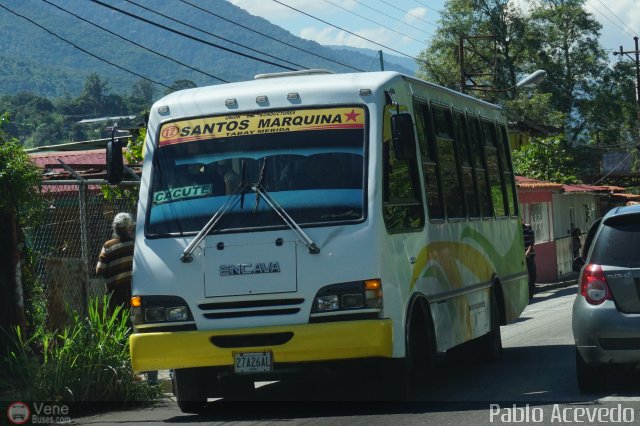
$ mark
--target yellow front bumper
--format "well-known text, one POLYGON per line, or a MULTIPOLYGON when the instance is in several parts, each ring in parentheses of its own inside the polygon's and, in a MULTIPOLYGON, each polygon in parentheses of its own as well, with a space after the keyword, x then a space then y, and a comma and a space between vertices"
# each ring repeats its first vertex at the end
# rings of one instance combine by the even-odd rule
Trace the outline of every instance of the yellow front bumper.
POLYGON ((166 332, 131 334, 130 339, 130 347, 133 370, 138 371, 151 371, 155 370, 213 366, 233 366, 233 352, 251 352, 272 351, 274 363, 288 363, 322 361, 392 356, 392 320, 364 320, 284 326, 261 327, 227 330, 166 332), (214 345, 210 339, 215 336, 245 335, 290 332, 294 335, 289 341, 281 345, 229 348, 221 348, 214 345))

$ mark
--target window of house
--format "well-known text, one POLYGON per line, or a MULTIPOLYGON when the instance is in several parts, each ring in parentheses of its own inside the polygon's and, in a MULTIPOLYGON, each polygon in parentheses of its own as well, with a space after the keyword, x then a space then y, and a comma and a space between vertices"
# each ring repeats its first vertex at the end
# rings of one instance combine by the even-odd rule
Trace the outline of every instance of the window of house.
POLYGON ((549 209, 548 203, 537 203, 528 205, 529 215, 529 222, 533 227, 535 234, 535 240, 536 244, 550 240, 550 226, 548 213, 549 209))

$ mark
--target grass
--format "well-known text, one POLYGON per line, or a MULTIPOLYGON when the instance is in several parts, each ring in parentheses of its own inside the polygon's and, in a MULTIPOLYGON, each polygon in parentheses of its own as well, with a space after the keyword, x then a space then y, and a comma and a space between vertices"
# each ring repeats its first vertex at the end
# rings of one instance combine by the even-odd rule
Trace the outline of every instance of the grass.
POLYGON ((60 331, 37 330, 31 337, 23 336, 18 328, 10 332, 11 342, 3 362, 5 366, 0 373, 3 382, 0 394, 11 394, 14 400, 37 401, 49 401, 76 405, 87 402, 106 402, 113 406, 153 401, 160 395, 159 387, 136 380, 130 363, 128 337, 130 329, 127 323, 128 310, 118 307, 111 313, 108 308, 108 297, 101 300, 97 298, 90 301, 88 314, 85 318, 74 312, 70 324, 60 331))

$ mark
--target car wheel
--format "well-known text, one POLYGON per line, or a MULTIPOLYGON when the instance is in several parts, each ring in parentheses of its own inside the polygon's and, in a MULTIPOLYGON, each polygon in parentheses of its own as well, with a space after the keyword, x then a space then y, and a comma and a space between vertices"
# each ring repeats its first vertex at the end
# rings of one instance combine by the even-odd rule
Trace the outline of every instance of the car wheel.
POLYGON ((185 413, 192 413, 197 414, 201 413, 205 410, 207 401, 207 389, 203 374, 199 369, 191 368, 193 369, 178 369, 173 372, 172 378, 174 395, 176 396, 177 404, 181 411, 185 413))
POLYGON ((607 375, 606 366, 587 363, 576 348, 576 373, 578 385, 581 391, 586 393, 597 392, 605 387, 607 375))

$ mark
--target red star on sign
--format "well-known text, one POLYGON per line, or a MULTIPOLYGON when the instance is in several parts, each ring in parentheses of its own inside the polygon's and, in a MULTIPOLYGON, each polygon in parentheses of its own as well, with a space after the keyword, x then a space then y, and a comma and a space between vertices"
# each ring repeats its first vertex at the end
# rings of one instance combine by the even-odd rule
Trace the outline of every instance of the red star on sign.
POLYGON ((355 112, 353 108, 352 111, 349 113, 345 114, 347 118, 346 121, 356 121, 356 117, 361 114, 355 112))

